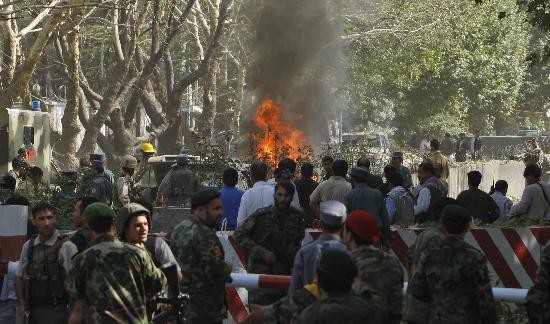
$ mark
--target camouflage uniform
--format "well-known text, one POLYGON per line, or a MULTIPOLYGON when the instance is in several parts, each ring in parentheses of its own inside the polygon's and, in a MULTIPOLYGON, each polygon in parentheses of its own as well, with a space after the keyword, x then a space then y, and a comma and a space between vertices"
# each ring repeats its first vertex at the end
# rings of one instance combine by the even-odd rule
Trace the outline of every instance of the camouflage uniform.
POLYGON ((317 301, 320 297, 320 288, 316 283, 306 285, 302 288, 297 290, 293 293, 288 295, 271 305, 264 307, 264 324, 283 324, 290 323, 291 319, 301 312, 303 310, 317 301))
POLYGON ((135 201, 140 198, 134 182, 133 178, 124 174, 120 174, 122 175, 116 179, 114 184, 113 197, 113 208, 116 210, 121 208, 125 206, 131 202, 131 201, 135 201))
POLYGON ((362 245, 351 252, 351 256, 357 266, 359 274, 358 277, 362 280, 357 280, 354 285, 353 290, 359 295, 374 303, 382 310, 381 315, 384 319, 384 323, 399 323, 401 316, 401 312, 403 297, 403 272, 399 260, 394 256, 372 245, 362 245))
POLYGON ((364 299, 352 293, 350 293, 323 297, 318 301, 301 312, 295 319, 294 323, 299 323, 331 324, 335 323, 358 324, 365 324, 380 323, 376 313, 377 310, 375 306, 364 299))
POLYGON ((410 282, 407 293, 412 295, 416 299, 430 304, 430 312, 424 316, 428 318, 428 323, 481 323, 486 324, 497 323, 496 309, 487 267, 487 260, 482 253, 459 238, 452 236, 444 239, 439 246, 434 247, 423 253, 417 269, 410 282))
POLYGON ((163 196, 167 206, 182 206, 189 202, 189 200, 195 192, 199 191, 200 185, 197 178, 189 169, 178 167, 173 169, 165 176, 160 185, 158 190, 158 194, 163 196))
POLYGON ((543 254, 537 274, 537 277, 533 286, 528 290, 526 307, 529 318, 529 323, 537 324, 548 323, 550 322, 550 244, 544 250, 543 254))
MULTIPOLYGON (((414 272, 418 266, 422 253, 427 250, 440 245, 445 236, 441 230, 438 221, 434 221, 432 225, 421 233, 420 233, 415 242, 409 249, 407 253, 407 262, 406 266, 409 273, 409 277, 413 276, 414 272)), ((405 297, 405 304, 403 310, 403 318, 404 320, 416 323, 425 323, 429 320, 426 316, 430 311, 430 303, 428 303, 415 299, 413 295, 407 294, 405 297)))
MULTIPOLYGON (((259 209, 253 214, 242 224, 237 229, 234 233, 234 238, 241 249, 247 253, 249 258, 248 269, 248 273, 283 275, 290 275, 292 272, 293 261, 304 237, 305 233, 303 214, 300 210, 291 207, 286 211, 282 211, 274 206, 259 209), (263 254, 268 251, 272 252, 276 258, 274 264, 267 264, 263 259, 263 254)), ((284 291, 277 291, 266 289, 260 290, 249 290, 249 297, 252 303, 267 305, 272 303, 286 295, 284 291)))
POLYGON ((141 197, 151 203, 154 203, 156 197, 158 185, 156 179, 154 167, 146 162, 142 161, 137 167, 133 176, 133 179, 139 192, 141 197))
POLYGON ((184 291, 190 295, 188 319, 190 323, 205 323, 220 322, 226 317, 227 309, 225 299, 225 283, 230 280, 231 267, 224 262, 225 255, 221 244, 214 230, 203 223, 193 215, 183 220, 174 230, 171 235, 171 248, 180 265, 183 276, 182 286, 184 291))
POLYGON ((162 290, 163 276, 161 270, 155 267, 146 250, 121 242, 109 235, 102 235, 95 240, 93 245, 74 259, 74 268, 70 271, 65 283, 65 287, 70 297, 76 300, 84 300, 82 312, 82 323, 148 323, 146 304, 149 298, 157 294, 162 290))

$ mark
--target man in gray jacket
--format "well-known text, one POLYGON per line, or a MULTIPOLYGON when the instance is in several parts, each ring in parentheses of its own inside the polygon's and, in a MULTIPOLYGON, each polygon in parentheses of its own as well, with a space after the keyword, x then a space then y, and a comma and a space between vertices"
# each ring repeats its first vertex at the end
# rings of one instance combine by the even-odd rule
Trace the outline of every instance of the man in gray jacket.
POLYGON ((526 167, 523 175, 525 179, 526 185, 522 195, 521 201, 512 207, 508 215, 508 219, 518 216, 525 215, 528 217, 533 219, 550 218, 550 185, 542 182, 540 180, 542 172, 539 166, 535 164, 528 164, 526 167))

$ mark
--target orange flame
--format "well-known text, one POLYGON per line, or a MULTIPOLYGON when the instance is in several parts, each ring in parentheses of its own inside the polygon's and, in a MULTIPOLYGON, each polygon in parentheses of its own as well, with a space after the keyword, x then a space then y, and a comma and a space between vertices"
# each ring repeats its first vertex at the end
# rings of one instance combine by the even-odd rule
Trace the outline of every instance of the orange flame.
MULTIPOLYGON (((288 124, 281 120, 284 110, 282 106, 268 97, 266 97, 259 105, 255 116, 253 120, 256 127, 260 130, 259 134, 251 135, 256 148, 256 157, 271 166, 276 166, 279 160, 286 157, 297 160, 304 155, 303 151, 306 146, 306 141, 303 132, 288 124)), ((303 116, 302 114, 298 119, 303 116)))

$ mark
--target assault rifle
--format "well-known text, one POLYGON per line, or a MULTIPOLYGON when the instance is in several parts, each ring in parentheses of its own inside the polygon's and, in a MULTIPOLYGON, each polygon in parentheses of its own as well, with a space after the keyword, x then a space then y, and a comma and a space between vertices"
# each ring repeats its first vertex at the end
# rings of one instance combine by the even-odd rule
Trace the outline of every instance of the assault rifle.
POLYGON ((170 308, 154 316, 152 320, 152 324, 173 323, 182 324, 186 322, 185 313, 185 308, 189 300, 189 295, 181 292, 179 283, 177 266, 174 264, 162 269, 163 272, 167 280, 168 288, 168 298, 157 298, 155 303, 170 305, 170 308))

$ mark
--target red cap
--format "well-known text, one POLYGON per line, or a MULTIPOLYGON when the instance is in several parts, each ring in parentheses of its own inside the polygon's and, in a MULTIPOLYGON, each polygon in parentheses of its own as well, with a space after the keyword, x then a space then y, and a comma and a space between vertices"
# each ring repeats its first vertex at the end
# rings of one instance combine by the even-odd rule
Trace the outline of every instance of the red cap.
POLYGON ((356 235, 365 241, 374 243, 380 241, 380 235, 379 226, 377 220, 370 213, 363 211, 356 210, 349 214, 346 220, 346 227, 350 230, 356 235))

